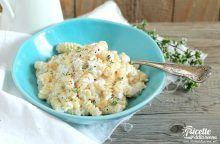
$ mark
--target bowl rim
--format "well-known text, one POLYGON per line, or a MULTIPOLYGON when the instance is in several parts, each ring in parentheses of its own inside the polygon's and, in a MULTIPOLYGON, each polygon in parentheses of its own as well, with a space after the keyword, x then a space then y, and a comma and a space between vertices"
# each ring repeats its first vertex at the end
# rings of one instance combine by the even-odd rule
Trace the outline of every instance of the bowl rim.
POLYGON ((140 30, 137 29, 133 27, 118 23, 105 20, 96 19, 94 18, 76 18, 74 19, 66 20, 62 22, 53 25, 45 28, 34 34, 29 38, 23 42, 23 43, 19 48, 14 59, 12 67, 12 77, 15 84, 17 88, 21 91, 24 96, 24 98, 32 104, 36 106, 45 111, 49 112, 49 113, 58 117, 63 118, 70 119, 68 118, 81 120, 96 121, 109 120, 114 119, 118 119, 124 117, 125 117, 138 111, 143 107, 157 95, 161 92, 164 87, 166 75, 166 73, 162 71, 161 70, 162 80, 159 86, 153 94, 149 95, 149 98, 132 107, 128 109, 123 110, 123 111, 111 114, 98 116, 79 116, 57 111, 38 102, 29 96, 29 94, 24 90, 22 88, 17 80, 15 73, 16 66, 15 64, 18 58, 19 53, 21 53, 21 50, 24 45, 29 41, 33 40, 35 38, 43 32, 48 31, 52 29, 61 25, 73 22, 82 21, 87 21, 103 23, 112 24, 117 26, 124 27, 137 31, 141 34, 147 37, 157 49, 161 57, 161 62, 165 62, 165 60, 161 50, 154 40, 148 35, 140 30))

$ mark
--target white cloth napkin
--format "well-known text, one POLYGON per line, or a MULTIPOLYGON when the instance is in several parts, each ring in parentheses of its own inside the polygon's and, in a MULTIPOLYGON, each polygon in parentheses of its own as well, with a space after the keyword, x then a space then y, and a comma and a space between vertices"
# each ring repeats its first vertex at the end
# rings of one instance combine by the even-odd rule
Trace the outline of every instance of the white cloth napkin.
POLYGON ((36 107, 22 99, 9 94, 1 90, 0 95, 1 100, 0 101, 0 144, 37 144, 41 143, 46 144, 97 144, 89 138, 67 124, 60 120, 50 115, 45 112, 40 110, 36 107))
MULTIPOLYGON (((18 91, 13 82, 10 72, 13 60, 19 47, 30 35, 15 32, 5 31, 0 31, 0 100, 0 143, 9 144, 27 144, 31 143, 33 144, 37 143, 46 144, 87 144, 102 143, 110 137, 116 127, 125 120, 130 118, 132 116, 115 121, 89 125, 66 124, 66 123, 46 113, 27 102, 23 98, 22 94, 18 91)), ((120 10, 114 1, 108 1, 88 14, 83 16, 84 17, 96 18, 108 20, 129 25, 128 23, 121 14, 120 10)))

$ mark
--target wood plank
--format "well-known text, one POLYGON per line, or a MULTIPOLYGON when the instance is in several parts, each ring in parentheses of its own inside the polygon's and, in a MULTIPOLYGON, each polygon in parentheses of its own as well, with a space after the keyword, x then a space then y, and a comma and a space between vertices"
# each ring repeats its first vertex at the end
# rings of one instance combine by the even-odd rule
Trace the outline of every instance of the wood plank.
POLYGON ((139 3, 138 1, 140 0, 116 0, 116 2, 120 8, 123 15, 129 22, 133 22, 137 21, 137 4, 139 3))
MULTIPOLYGON (((156 28, 160 35, 178 39, 182 38, 184 36, 188 38, 189 45, 203 51, 208 54, 208 56, 205 63, 209 65, 214 69, 209 79, 198 88, 192 92, 186 93, 179 91, 172 93, 164 93, 159 95, 152 101, 141 111, 136 114, 128 123, 133 124, 133 129, 128 133, 123 130, 123 125, 119 126, 112 136, 113 143, 120 144, 120 143, 127 144, 141 144, 145 143, 154 144, 158 144, 162 143, 166 144, 187 143, 187 140, 183 138, 181 129, 177 129, 177 131, 173 131, 172 128, 180 127, 190 125, 198 129, 207 128, 212 130, 212 135, 219 137, 220 133, 220 121, 219 123, 220 115, 220 52, 220 23, 150 23, 150 28, 156 28), (188 31, 185 34, 184 31, 188 31)), ((219 138, 216 143, 220 143, 219 138)))
POLYGON ((76 16, 80 16, 81 15, 91 11, 98 6, 104 3, 106 1, 104 0, 75 0, 76 8, 76 16))
POLYGON ((173 10, 173 6, 174 0, 139 0, 136 2, 138 2, 136 10, 137 10, 137 17, 136 21, 143 21, 141 20, 145 19, 150 22, 171 22, 172 20, 173 10))
POLYGON ((219 20, 220 4, 220 0, 175 0, 174 16, 174 20, 175 22, 192 21, 217 21, 219 20))
POLYGON ((75 4, 74 0, 60 0, 63 13, 65 19, 69 18, 73 18, 75 16, 75 12, 73 11, 75 11, 75 7, 74 2, 75 4))
POLYGON ((173 2, 175 0, 116 0, 117 3, 121 9, 122 13, 129 22, 138 22, 143 20, 144 19, 145 19, 150 22, 154 22, 155 21, 159 22, 164 21, 168 22, 172 21, 173 2))
POLYGON ((193 23, 187 22, 189 23, 172 23, 172 27, 170 26, 171 24, 169 23, 154 23, 148 26, 149 29, 156 29, 157 32, 163 36, 173 38, 181 38, 179 37, 189 38, 189 41, 191 38, 212 39, 210 40, 215 39, 217 40, 220 39, 220 35, 219 22, 215 22, 211 23, 207 22, 199 23, 193 23))

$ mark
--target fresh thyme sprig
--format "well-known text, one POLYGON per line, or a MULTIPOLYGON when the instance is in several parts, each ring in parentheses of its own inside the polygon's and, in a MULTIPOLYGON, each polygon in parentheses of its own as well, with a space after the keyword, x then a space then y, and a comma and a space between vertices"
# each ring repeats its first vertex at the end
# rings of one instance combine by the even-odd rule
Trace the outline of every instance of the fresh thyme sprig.
MULTIPOLYGON (((178 40, 173 40, 161 37, 155 32, 155 30, 146 30, 147 22, 148 21, 144 20, 143 21, 132 26, 143 31, 149 35, 152 39, 156 41, 157 45, 159 46, 163 53, 166 60, 167 61, 173 63, 188 65, 193 66, 199 65, 203 65, 203 62, 202 55, 201 51, 189 49, 186 43, 186 39, 178 40)), ((189 91, 197 87, 198 87, 198 83, 195 82, 190 79, 186 78, 178 78, 177 82, 178 81, 181 82, 181 86, 186 90, 189 91)))

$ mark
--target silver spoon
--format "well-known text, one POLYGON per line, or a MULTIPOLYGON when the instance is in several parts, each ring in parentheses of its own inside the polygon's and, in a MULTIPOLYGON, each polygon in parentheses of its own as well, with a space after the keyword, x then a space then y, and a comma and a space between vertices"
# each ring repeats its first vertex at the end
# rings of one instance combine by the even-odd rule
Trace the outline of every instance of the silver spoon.
POLYGON ((170 63, 162 63, 147 61, 139 60, 141 61, 136 60, 138 61, 131 61, 131 64, 137 64, 149 66, 157 68, 167 72, 174 75, 190 78, 192 80, 199 83, 204 82, 211 73, 211 67, 209 66, 189 66, 176 64, 170 63))

